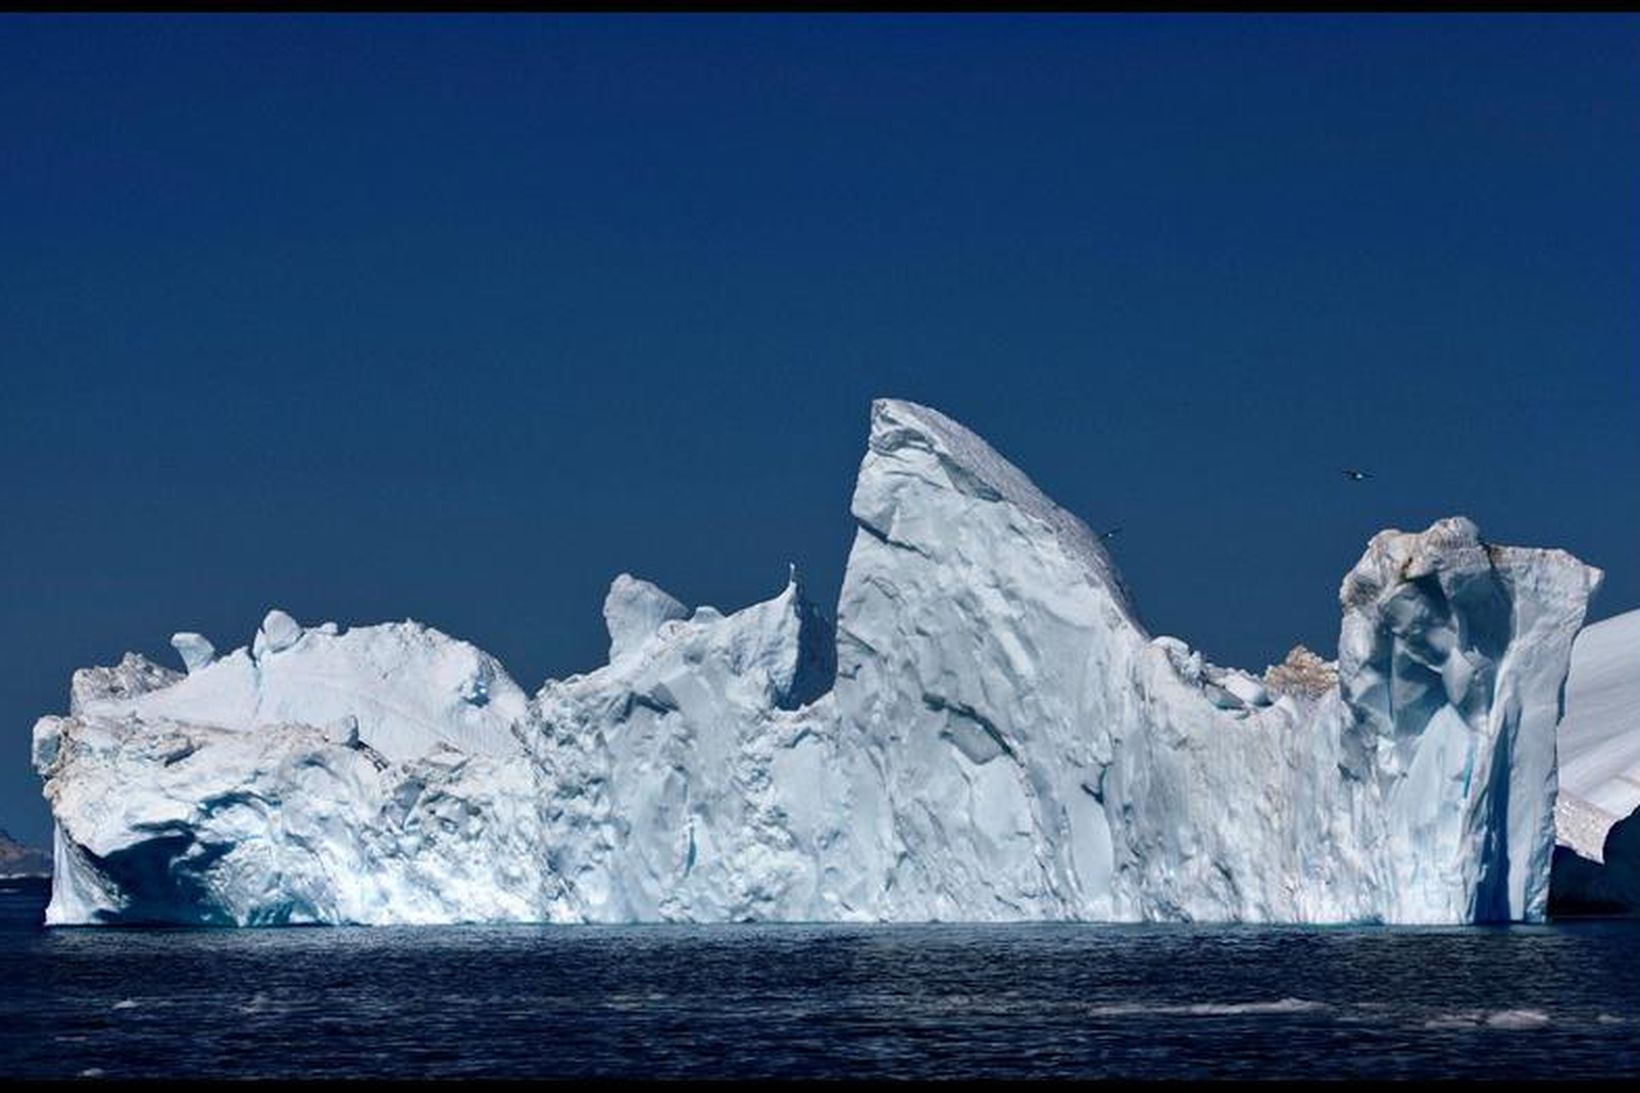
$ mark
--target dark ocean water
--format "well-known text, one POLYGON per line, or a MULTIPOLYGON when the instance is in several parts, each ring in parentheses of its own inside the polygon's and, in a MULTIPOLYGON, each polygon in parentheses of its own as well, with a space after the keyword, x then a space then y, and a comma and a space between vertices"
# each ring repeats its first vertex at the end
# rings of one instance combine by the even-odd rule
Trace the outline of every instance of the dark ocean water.
POLYGON ((44 887, 0 887, 0 1077, 678 1076, 1601 1077, 1640 1075, 1640 923, 1591 921, 1538 927, 1405 929, 1033 925, 395 928, 235 930, 43 930, 44 887))

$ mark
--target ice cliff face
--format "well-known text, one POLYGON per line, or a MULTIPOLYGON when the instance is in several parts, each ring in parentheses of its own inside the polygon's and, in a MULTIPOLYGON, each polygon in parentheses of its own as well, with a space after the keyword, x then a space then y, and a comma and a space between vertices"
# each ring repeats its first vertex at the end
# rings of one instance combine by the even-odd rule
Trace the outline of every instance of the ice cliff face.
POLYGON ((830 677, 831 638, 822 620, 803 600, 794 574, 781 595, 728 616, 704 606, 682 619, 675 610, 652 611, 650 605, 677 601, 624 575, 616 580, 605 609, 614 646, 627 649, 601 670, 546 684, 534 699, 532 758, 541 775, 539 852, 548 876, 546 918, 552 921, 736 920, 821 917, 812 904, 812 855, 793 838, 794 809, 834 809, 825 771, 794 769, 792 757, 821 715, 796 708, 830 677))
POLYGON ((52 922, 323 922, 1038 919, 1458 922, 1542 917, 1547 896, 1556 785, 1555 725, 1570 649, 1599 574, 1565 553, 1488 546, 1465 519, 1376 536, 1340 591, 1344 614, 1337 665, 1298 651, 1265 679, 1207 663, 1178 639, 1148 635, 1099 540, 972 433, 925 406, 880 399, 852 503, 858 527, 832 632, 792 579, 777 597, 729 615, 683 605, 653 585, 622 574, 605 601, 611 663, 524 696, 497 663, 470 646, 418 625, 308 629, 274 611, 247 649, 220 658, 200 635, 176 635, 186 677, 130 656, 118 667, 77 673, 69 716, 40 719, 34 756, 58 823, 52 922))
POLYGON ((1468 520, 1444 520, 1422 534, 1381 533, 1344 582, 1339 685, 1314 701, 1292 694, 1273 702, 1255 678, 1206 664, 1176 639, 1148 637, 1095 537, 966 430, 926 407, 879 401, 852 511, 860 524, 838 609, 840 763, 877 771, 872 803, 885 820, 855 828, 873 837, 859 859, 881 873, 873 914, 913 907, 915 917, 1048 917, 1288 921, 1460 921, 1541 917, 1546 901, 1555 780, 1554 724, 1569 651, 1598 574, 1566 554, 1485 546, 1468 520))
POLYGON ((1587 627, 1576 639, 1566 692, 1565 715, 1559 734, 1560 843, 1592 862, 1604 861, 1603 843, 1612 826, 1640 808, 1640 611, 1632 611, 1587 627))
POLYGON ((518 734, 526 722, 528 700, 493 657, 415 622, 338 631, 332 623, 306 630, 276 610, 260 626, 252 645, 213 662, 196 656, 185 678, 129 653, 117 668, 81 670, 73 680, 70 717, 43 717, 34 729, 34 753, 56 820, 54 889, 47 922, 168 921, 223 923, 358 921, 438 922, 457 918, 526 919, 535 915, 541 888, 534 806, 536 783, 518 734))
POLYGON ((1556 862, 1553 876, 1554 902, 1566 912, 1609 911, 1640 912, 1640 611, 1632 611, 1587 627, 1576 639, 1566 688, 1565 715, 1559 730, 1559 783, 1556 862))

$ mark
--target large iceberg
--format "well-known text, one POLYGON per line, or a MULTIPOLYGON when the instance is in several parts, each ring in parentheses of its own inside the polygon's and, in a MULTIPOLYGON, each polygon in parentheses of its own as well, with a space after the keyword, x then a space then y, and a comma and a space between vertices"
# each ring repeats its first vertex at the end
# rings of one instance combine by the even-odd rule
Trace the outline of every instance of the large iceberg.
POLYGON ((1601 574, 1562 551, 1491 546, 1465 518, 1376 535, 1341 587, 1342 627, 1336 663, 1300 650, 1262 676, 1213 665, 1179 639, 1148 634, 1099 539, 975 435, 928 407, 879 399, 851 507, 858 525, 833 626, 804 597, 794 571, 778 596, 731 614, 686 606, 645 580, 618 576, 605 603, 611 663, 525 695, 494 659, 415 622, 339 630, 269 613, 250 646, 222 657, 197 633, 174 638, 186 676, 129 654, 119 666, 76 673, 68 716, 40 719, 33 754, 57 823, 51 922, 351 923, 1041 919, 1448 923, 1542 918, 1555 837, 1556 726, 1572 643, 1601 574))
POLYGON ((1559 793, 1557 801, 1557 846, 1552 895, 1558 909, 1570 913, 1593 911, 1640 911, 1640 611, 1632 611, 1586 627, 1576 638, 1566 690, 1565 713, 1559 731, 1559 793))

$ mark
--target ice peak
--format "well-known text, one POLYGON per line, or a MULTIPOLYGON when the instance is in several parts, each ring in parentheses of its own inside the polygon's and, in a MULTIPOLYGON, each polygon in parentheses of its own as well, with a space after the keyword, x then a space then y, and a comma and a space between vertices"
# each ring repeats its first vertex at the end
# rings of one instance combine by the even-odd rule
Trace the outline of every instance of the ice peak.
POLYGON ((637 578, 623 572, 614 579, 604 601, 603 612, 610 639, 609 659, 612 663, 637 649, 667 621, 687 619, 690 613, 686 606, 651 582, 637 578))
POLYGON ((930 518, 925 505, 905 503, 910 493, 901 485, 909 479, 940 492, 952 491, 972 503, 1001 503, 1046 526, 1065 554, 1078 560, 1085 573, 1107 589, 1131 618, 1135 614, 1131 599, 1102 543, 1083 521, 1051 500, 1021 471, 976 434, 935 409, 906 400, 880 398, 873 401, 867 457, 862 462, 851 507, 852 514, 865 530, 886 542, 906 544, 901 533, 914 531, 930 518))
POLYGON ((215 659, 215 649, 211 642, 202 635, 194 632, 179 632, 172 635, 170 641, 173 648, 178 652, 187 670, 190 674, 210 664, 215 659))

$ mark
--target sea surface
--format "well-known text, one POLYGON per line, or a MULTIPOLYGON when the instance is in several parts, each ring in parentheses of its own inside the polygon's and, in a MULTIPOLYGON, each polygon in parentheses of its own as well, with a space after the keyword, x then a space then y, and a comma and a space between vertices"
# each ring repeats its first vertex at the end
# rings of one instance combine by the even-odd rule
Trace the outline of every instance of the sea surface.
POLYGON ((212 929, 43 929, 44 885, 0 881, 0 1077, 758 1077, 1608 1077, 1640 1075, 1640 922, 1590 921, 1510 928, 1320 928, 1043 925, 816 926, 796 925, 212 929))

